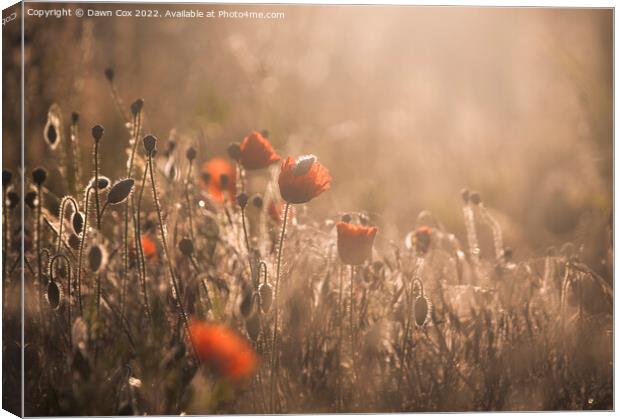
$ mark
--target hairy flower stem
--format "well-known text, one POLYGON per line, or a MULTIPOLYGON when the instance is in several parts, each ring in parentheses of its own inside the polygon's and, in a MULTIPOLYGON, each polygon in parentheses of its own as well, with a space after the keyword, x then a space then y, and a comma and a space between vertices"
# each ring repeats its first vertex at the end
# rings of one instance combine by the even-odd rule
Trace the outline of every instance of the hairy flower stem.
POLYGON ((166 259, 174 292, 174 297, 191 345, 193 355, 197 361, 197 354, 192 342, 191 334, 187 315, 183 304, 179 286, 175 275, 171 260, 169 256, 163 219, 157 193, 157 189, 153 171, 153 165, 152 154, 149 153, 147 165, 151 182, 153 197, 159 224, 159 226, 164 254, 165 259, 166 259))
POLYGON ((144 257, 144 252, 141 239, 141 205, 148 173, 148 170, 145 170, 143 176, 136 206, 136 212, 134 225, 135 229, 134 239, 136 248, 138 252, 139 274, 142 287, 144 301, 147 317, 152 320, 152 317, 147 288, 146 283, 146 265, 144 257))
POLYGON ((245 212, 245 208, 242 208, 241 211, 242 224, 244 236, 245 244, 247 249, 248 257, 249 268, 251 273, 253 272, 252 255, 251 246, 250 248, 249 238, 247 230, 246 217, 245 212))
POLYGON ((74 183, 72 192, 77 198, 77 192, 81 190, 81 159, 79 145, 79 131, 78 122, 74 121, 71 125, 70 130, 70 137, 73 163, 73 167, 74 183))
POLYGON ((80 240, 80 244, 78 256, 77 277, 78 301, 79 310, 81 316, 83 314, 82 301, 81 286, 82 268, 83 254, 86 238, 88 227, 88 223, 89 201, 90 193, 94 190, 92 186, 89 186, 86 191, 83 206, 85 215, 84 216, 84 224, 82 227, 82 232, 80 240))
POLYGON ((100 230, 101 224, 100 204, 99 201, 99 166, 98 161, 99 145, 99 141, 95 141, 94 157, 95 175, 95 179, 94 183, 95 189, 96 217, 97 223, 97 230, 100 230))
POLYGON ((191 159, 189 162, 185 183, 185 196, 188 214, 188 218, 189 232, 191 240, 195 242, 193 223, 193 214, 191 202, 190 195, 191 175, 193 166, 193 162, 191 159))
POLYGON ((62 241, 63 229, 65 221, 65 215, 66 207, 67 203, 71 203, 73 205, 75 213, 79 212, 79 208, 77 203, 73 197, 69 196, 65 196, 61 201, 59 211, 59 227, 57 241, 57 245, 56 252, 59 253, 61 249, 62 241))
POLYGON ((463 208, 464 217, 467 234, 467 239, 469 247, 470 252, 470 256, 475 269, 477 272, 479 264, 480 250, 477 237, 475 226, 474 214, 472 204, 468 201, 463 208))
POLYGON ((42 224, 42 190, 40 185, 37 185, 36 191, 37 195, 36 216, 36 241, 37 263, 37 283, 36 288, 38 289, 37 294, 37 300, 39 311, 41 314, 42 304, 42 260, 41 256, 42 246, 41 230, 42 224))
POLYGON ((497 261, 502 260, 504 252, 503 239, 501 227, 499 223, 489 212, 485 206, 481 203, 479 206, 479 210, 483 218, 487 223, 490 227, 492 231, 495 251, 497 261))
POLYGON ((271 368, 271 384, 270 386, 271 390, 270 401, 271 409, 275 414, 275 402, 274 398, 276 389, 277 367, 276 359, 277 355, 278 323, 279 297, 279 287, 281 268, 281 264, 286 227, 288 219, 288 215, 291 204, 287 202, 285 207, 282 227, 279 241, 278 250, 276 270, 276 280, 274 294, 274 327, 272 345, 271 368))
POLYGON ((72 323, 71 300, 71 289, 72 269, 70 260, 66 256, 61 254, 57 254, 51 259, 49 267, 50 271, 50 281, 53 282, 55 281, 55 266, 57 263, 57 261, 63 260, 67 266, 67 272, 68 308, 69 339, 70 347, 71 345, 71 331, 72 323))

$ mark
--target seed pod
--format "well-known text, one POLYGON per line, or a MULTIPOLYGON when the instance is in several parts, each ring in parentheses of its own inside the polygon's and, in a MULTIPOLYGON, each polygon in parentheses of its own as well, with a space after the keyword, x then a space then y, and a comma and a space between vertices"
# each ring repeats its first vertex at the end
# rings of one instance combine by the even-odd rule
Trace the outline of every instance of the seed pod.
POLYGON ((79 250, 80 244, 80 238, 74 233, 72 233, 69 237, 68 242, 69 246, 74 250, 79 250))
POLYGON ((74 232, 78 235, 82 233, 82 229, 84 224, 84 214, 77 211, 73 213, 72 218, 72 224, 74 232))
POLYGON ((194 246, 192 241, 193 240, 186 238, 179 240, 178 247, 179 249, 182 254, 189 257, 190 256, 194 253, 194 246))
POLYGON ((3 168, 2 175, 2 184, 3 188, 5 188, 10 184, 12 177, 12 172, 8 170, 4 169, 3 168))
POLYGON ((143 138, 143 143, 144 147, 147 152, 147 154, 151 154, 155 150, 157 142, 157 138, 152 135, 148 135, 143 138))
POLYGON ((242 300, 240 306, 240 312, 243 317, 247 318, 253 313, 254 305, 254 301, 253 294, 250 287, 248 287, 244 290, 242 300))
POLYGON ((95 141, 95 142, 99 142, 103 136, 104 132, 104 128, 100 125, 94 125, 96 126, 92 127, 91 132, 92 136, 95 141))
POLYGON ((256 312, 250 317, 246 319, 245 324, 248 335, 253 341, 257 341, 260 331, 260 318, 258 312, 256 312))
POLYGON ((62 296, 62 290, 56 282, 49 282, 46 294, 46 298, 52 310, 56 310, 60 307, 60 303, 62 296))
POLYGON ((258 194, 255 194, 252 199, 252 203, 254 207, 259 208, 259 209, 263 207, 264 202, 262 197, 258 194))
MULTIPOLYGON (((100 192, 105 191, 110 185, 110 179, 105 176, 100 175, 98 178, 98 186, 96 189, 100 192)), ((93 177, 89 182, 89 186, 94 188, 95 186, 95 178, 93 177)))
POLYGON ((241 151, 240 144, 238 143, 232 143, 228 146, 227 150, 229 157, 234 160, 237 161, 240 159, 241 155, 241 151))
POLYGON ((31 209, 35 209, 38 200, 37 196, 37 192, 31 191, 25 195, 24 200, 27 206, 31 209))
POLYGON ((189 147, 186 152, 186 157, 190 162, 194 160, 197 156, 197 152, 195 148, 193 147, 189 147))
POLYGON ((113 69, 108 67, 104 70, 104 74, 106 78, 109 82, 111 82, 113 81, 115 77, 115 73, 113 69))
POLYGON ((470 198, 471 202, 475 205, 479 205, 482 202, 481 199, 480 193, 475 191, 472 191, 470 194, 470 198))
POLYGON ((142 109, 144 104, 144 100, 140 98, 139 98, 131 104, 131 112, 134 117, 135 117, 140 113, 142 109))
POLYGON ((237 195, 236 200, 239 206, 243 209, 245 208, 247 204, 249 199, 248 195, 244 192, 241 192, 241 193, 237 195))
MULTIPOLYGON (((9 191, 7 195, 8 205, 9 209, 12 209, 16 207, 19 203, 19 197, 17 193, 13 191, 9 191)), ((35 196, 36 198, 36 194, 35 192, 35 196)))
POLYGON ((429 312, 429 303, 427 297, 423 295, 416 298, 414 305, 414 311, 415 321, 416 325, 420 327, 424 326, 427 321, 429 312))
POLYGON ((260 299, 259 300, 261 308, 264 313, 268 312, 271 306, 273 298, 273 294, 271 286, 267 282, 260 285, 258 290, 260 299))
POLYGON ((306 156, 301 156, 297 159, 295 169, 294 167, 293 174, 296 176, 302 176, 306 174, 310 170, 312 166, 317 160, 316 156, 312 155, 304 155, 306 156))
POLYGON ((33 170, 32 175, 33 182, 37 185, 40 186, 45 182, 47 177, 47 173, 45 169, 39 167, 33 170))
POLYGON ((134 179, 129 178, 116 182, 118 183, 114 184, 108 193, 107 198, 107 204, 118 204, 124 202, 129 196, 133 189, 134 183, 134 179))
POLYGON ((88 254, 89 267, 92 272, 96 272, 100 270, 103 265, 104 254, 102 250, 99 246, 95 245, 95 246, 91 247, 88 254))

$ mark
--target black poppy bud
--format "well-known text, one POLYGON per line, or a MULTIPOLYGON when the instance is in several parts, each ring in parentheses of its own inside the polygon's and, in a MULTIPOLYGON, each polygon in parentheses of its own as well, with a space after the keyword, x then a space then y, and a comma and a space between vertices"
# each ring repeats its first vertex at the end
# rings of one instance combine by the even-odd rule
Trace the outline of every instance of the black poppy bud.
POLYGON ((273 294, 271 286, 267 282, 260 285, 258 290, 260 298, 260 305, 263 312, 267 313, 269 310, 273 300, 273 294))
POLYGON ((5 188, 10 184, 12 177, 12 172, 8 170, 4 169, 3 168, 2 175, 2 184, 3 188, 5 188))
POLYGON ((238 143, 232 143, 228 146, 227 151, 230 158, 237 161, 240 159, 241 155, 241 151, 240 144, 238 143))
POLYGON ((108 193, 107 198, 107 203, 112 204, 118 204, 124 202, 132 191, 134 184, 134 179, 129 178, 116 182, 118 183, 114 184, 108 193))
POLYGON ((92 128, 91 132, 93 137, 96 142, 99 142, 102 137, 103 137, 104 129, 101 125, 96 125, 92 128))
POLYGON ((475 205, 479 205, 481 202, 481 197, 479 193, 480 192, 472 191, 470 194, 470 198, 472 203, 475 205))
POLYGON ((348 214, 343 214, 341 217, 341 221, 345 223, 350 223, 352 219, 351 215, 347 213, 348 214))
POLYGON ((47 289, 46 298, 50 306, 53 310, 57 309, 60 305, 61 298, 62 294, 60 289, 56 282, 49 282, 47 289))
POLYGON ((157 142, 157 138, 152 135, 148 135, 143 138, 143 143, 144 147, 147 152, 147 154, 152 155, 152 154, 156 147, 157 142))
POLYGON ((54 147, 58 138, 58 133, 55 125, 51 123, 47 125, 47 129, 45 134, 46 138, 50 145, 50 146, 54 147))
POLYGON ((253 294, 250 288, 248 286, 243 293, 241 304, 239 308, 242 315, 246 318, 250 316, 253 312, 254 306, 254 301, 253 294))
POLYGON ((144 100, 140 98, 139 98, 132 103, 130 109, 131 107, 131 112, 134 117, 135 117, 140 113, 142 109, 144 104, 144 100))
POLYGON ((186 238, 179 240, 178 247, 179 249, 182 254, 189 257, 190 256, 194 253, 194 246, 192 241, 193 240, 186 238))
POLYGON ((186 152, 186 157, 190 162, 196 159, 197 156, 197 152, 195 148, 193 147, 189 147, 186 152))
POLYGON ((44 183, 47 177, 47 173, 45 169, 41 168, 37 168, 33 170, 32 175, 33 182, 37 185, 40 186, 44 183))
POLYGON ((84 216, 85 215, 80 212, 74 212, 72 216, 72 224, 74 231, 78 235, 82 233, 82 230, 84 222, 84 216))
POLYGON ((263 198, 258 194, 257 194, 253 196, 252 201, 252 205, 257 208, 262 208, 264 203, 263 198))
POLYGON ((19 203, 19 197, 17 193, 13 191, 9 191, 7 195, 8 205, 9 209, 12 209, 16 207, 19 203))
POLYGON ((461 195, 464 202, 467 203, 469 202, 469 199, 470 195, 468 190, 466 189, 462 189, 461 191, 461 195))
POLYGON ((223 189, 227 187, 229 182, 229 176, 226 174, 221 174, 220 177, 220 185, 223 189))
POLYGON ((260 331, 260 318, 257 312, 253 315, 245 320, 245 324, 248 335, 253 341, 257 341, 260 331))
POLYGON ((72 112, 71 116, 71 120, 73 125, 77 124, 79 120, 79 113, 75 112, 72 112))
POLYGON ((111 68, 106 68, 104 71, 105 76, 108 81, 111 82, 114 80, 115 74, 114 70, 111 68))
POLYGON ((245 208, 247 204, 249 199, 248 195, 244 192, 241 192, 241 193, 237 195, 236 200, 239 206, 243 209, 245 208))
POLYGON ((24 197, 24 201, 26 204, 30 209, 34 209, 36 207, 37 199, 37 193, 33 191, 29 191, 24 197))
POLYGON ((88 260, 90 269, 92 272, 96 272, 102 267, 103 261, 104 256, 102 250, 99 246, 92 246, 88 254, 88 260))
POLYGON ((429 306, 427 298, 424 296, 420 296, 415 300, 414 307, 414 311, 415 323, 420 327, 424 326, 428 318, 429 306))

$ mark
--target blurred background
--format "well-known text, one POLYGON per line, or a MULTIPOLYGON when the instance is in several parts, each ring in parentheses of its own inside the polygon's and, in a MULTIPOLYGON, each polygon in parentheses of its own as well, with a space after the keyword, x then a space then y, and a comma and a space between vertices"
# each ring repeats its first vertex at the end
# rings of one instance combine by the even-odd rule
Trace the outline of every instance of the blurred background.
MULTIPOLYGON (((191 9, 284 12, 283 20, 224 19, 72 18, 26 18, 26 160, 32 166, 45 164, 48 151, 42 137, 50 104, 59 104, 67 129, 72 110, 81 114, 82 155, 91 153, 90 127, 99 122, 107 129, 102 155, 102 173, 114 179, 122 176, 127 135, 103 73, 108 66, 116 71, 116 84, 127 107, 138 97, 145 98, 146 130, 163 139, 174 137, 181 143, 198 145, 201 160, 224 154, 228 143, 241 140, 251 129, 268 130, 270 139, 281 155, 315 154, 333 174, 332 190, 310 204, 312 218, 335 217, 345 211, 368 210, 381 228, 380 241, 399 240, 415 226, 417 212, 427 208, 464 242, 460 189, 479 190, 486 205, 495 210, 506 235, 505 243, 515 249, 516 258, 544 254, 546 247, 569 241, 585 245, 594 267, 600 269, 607 246, 612 202, 613 10, 603 9, 341 6, 249 6, 191 5, 191 9)), ((15 149, 7 150, 5 139, 5 167, 14 164, 15 149)), ((18 71, 17 60, 4 66, 5 78, 18 71)), ((117 4, 96 4, 97 10, 122 8, 117 4)), ((4 139, 15 136, 5 118, 4 139)), ((19 37, 4 37, 17 52, 19 37)), ((184 8, 159 4, 160 12, 184 8)), ((26 4, 39 9, 57 7, 47 4, 26 4)))

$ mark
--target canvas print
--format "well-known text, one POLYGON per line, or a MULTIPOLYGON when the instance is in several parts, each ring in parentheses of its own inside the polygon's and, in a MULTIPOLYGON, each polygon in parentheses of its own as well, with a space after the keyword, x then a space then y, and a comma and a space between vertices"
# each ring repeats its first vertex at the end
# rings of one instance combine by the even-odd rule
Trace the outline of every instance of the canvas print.
POLYGON ((2 174, 3 408, 19 416, 61 416, 613 410, 613 9, 277 4, 56 3, 24 2, 3 11, 3 170, 2 174))

